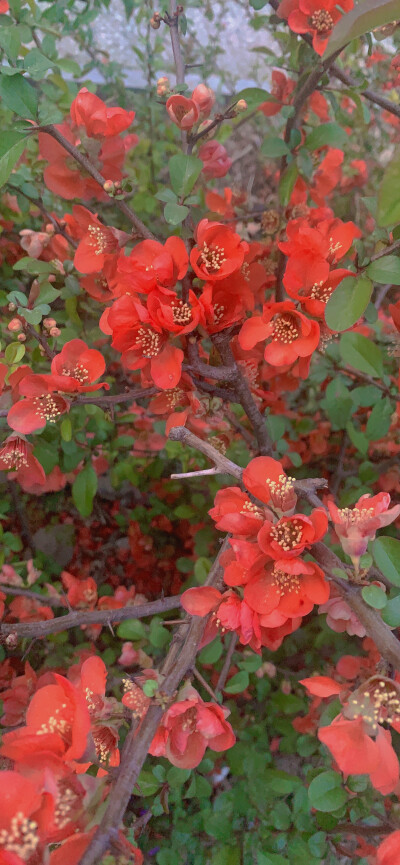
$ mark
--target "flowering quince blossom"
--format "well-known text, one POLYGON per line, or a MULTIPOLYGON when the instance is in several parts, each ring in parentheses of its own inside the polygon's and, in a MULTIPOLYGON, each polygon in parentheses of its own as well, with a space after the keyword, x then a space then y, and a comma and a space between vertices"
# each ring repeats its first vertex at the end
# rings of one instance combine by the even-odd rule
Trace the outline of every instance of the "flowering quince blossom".
POLYGON ((241 240, 240 236, 227 226, 216 222, 211 222, 207 219, 202 219, 198 225, 196 231, 196 245, 192 250, 190 256, 190 262, 196 275, 202 279, 211 282, 223 279, 232 274, 242 266, 245 254, 248 249, 248 244, 241 240))
POLYGON ((193 126, 200 118, 200 112, 198 103, 193 98, 191 99, 179 94, 171 95, 166 103, 166 109, 171 120, 182 130, 190 130, 193 126))
POLYGON ((202 173, 206 179, 224 177, 230 169, 232 162, 228 155, 225 147, 218 141, 214 139, 204 143, 199 149, 199 157, 203 163, 202 173))
POLYGON ((344 223, 339 218, 319 220, 314 227, 306 217, 289 221, 287 225, 287 240, 278 244, 279 249, 288 256, 288 260, 284 276, 284 284, 287 291, 301 290, 307 287, 323 285, 329 277, 331 266, 337 264, 350 249, 355 239, 361 236, 361 230, 351 221, 344 223))
POLYGON ((258 533, 266 516, 265 510, 254 504, 246 493, 242 492, 239 487, 230 487, 219 491, 216 494, 214 507, 210 509, 209 514, 216 523, 216 528, 225 531, 233 532, 237 535, 245 537, 255 537, 258 533))
POLYGON ((391 743, 390 732, 380 726, 375 739, 368 732, 362 716, 350 721, 339 714, 330 725, 319 729, 318 736, 319 740, 329 748, 339 768, 346 776, 352 774, 368 774, 373 787, 385 796, 395 790, 399 782, 399 762, 391 743))
POLYGON ((86 88, 82 88, 71 104, 70 111, 71 118, 75 126, 84 128, 87 136, 100 139, 117 135, 121 132, 126 130, 133 122, 135 115, 135 111, 127 111, 119 107, 112 108, 108 106, 98 97, 94 94, 89 92, 86 88))
POLYGON ((390 508, 390 494, 381 492, 375 496, 363 495, 352 508, 338 509, 334 502, 328 501, 329 512, 344 552, 351 558, 357 568, 360 558, 365 554, 369 541, 375 539, 377 530, 394 522, 400 516, 400 504, 390 508))
POLYGON ((276 115, 281 109, 285 105, 289 104, 292 93, 296 85, 295 81, 288 78, 281 70, 273 69, 271 77, 271 99, 263 103, 259 106, 259 110, 267 117, 276 115))
POLYGON ((344 268, 340 268, 335 270, 331 270, 326 280, 312 285, 297 287, 287 287, 287 292, 290 297, 300 302, 306 313, 317 318, 325 319, 325 308, 328 301, 340 282, 346 277, 355 277, 353 272, 344 268))
MULTIPOLYGON (((296 33, 309 33, 313 39, 313 48, 321 56, 324 52, 333 29, 342 16, 342 12, 337 7, 335 0, 282 0, 276 13, 281 17, 287 19, 290 28, 296 33)), ((339 8, 345 12, 349 12, 354 6, 353 0, 343 0, 339 8)))
POLYGON ((290 301, 264 304, 262 315, 249 318, 244 323, 239 334, 239 344, 245 350, 251 350, 260 341, 270 340, 264 351, 264 358, 269 364, 279 367, 293 364, 299 359, 309 358, 319 345, 320 331, 318 323, 308 318, 296 309, 295 304, 290 301))
MULTIPOLYGON (((50 854, 49 865, 79 865, 83 855, 91 842, 95 833, 100 827, 96 825, 89 832, 79 832, 68 838, 50 854)), ((118 849, 124 859, 133 865, 142 865, 143 861, 143 855, 137 847, 128 842, 121 832, 117 835, 118 849)))
POLYGON ((270 457, 257 457, 249 462, 242 475, 243 482, 249 492, 262 502, 269 505, 280 514, 288 514, 294 510, 297 499, 293 483, 294 479, 286 475, 280 462, 270 457))
POLYGON ((276 560, 296 558, 307 548, 323 538, 327 531, 328 523, 326 512, 321 508, 315 508, 308 517, 298 513, 288 517, 284 516, 276 524, 266 520, 258 533, 257 541, 263 553, 276 560))
POLYGON ((308 614, 313 608, 314 604, 318 604, 327 600, 329 596, 329 585, 321 568, 315 562, 305 562, 300 559, 293 558, 289 560, 277 561, 265 566, 261 574, 252 578, 245 586, 244 595, 245 600, 251 608, 261 615, 271 613, 274 609, 288 618, 297 618, 308 614))
POLYGON ((165 756, 175 767, 189 769, 195 768, 202 760, 207 747, 218 752, 227 750, 235 744, 236 739, 230 724, 225 720, 230 711, 212 702, 203 702, 198 693, 190 685, 186 685, 180 692, 180 699, 171 706, 164 715, 159 728, 150 746, 149 753, 155 756, 165 756))
POLYGON ((188 255, 183 239, 176 237, 169 237, 164 244, 151 240, 145 240, 137 244, 128 256, 121 254, 118 260, 117 268, 118 272, 116 294, 128 293, 142 293, 147 294, 156 288, 168 295, 175 286, 178 280, 182 280, 186 274, 188 266, 188 255))
POLYGON ((46 479, 45 473, 41 465, 32 453, 33 447, 25 438, 18 435, 10 435, 0 447, 0 469, 14 472, 10 477, 20 482, 26 479, 31 483, 38 484, 44 484, 46 479))
POLYGON ((378 847, 376 851, 376 865, 396 865, 400 860, 400 830, 396 830, 387 836, 378 847))
POLYGON ((44 838, 44 828, 42 824, 43 805, 42 796, 34 783, 15 771, 3 770, 2 775, 2 805, 0 817, 0 860, 5 865, 19 865, 31 860, 34 854, 39 854, 44 838))
POLYGON ((215 102, 215 95, 212 89, 207 86, 203 83, 201 83, 195 87, 192 93, 191 98, 196 104, 198 106, 200 117, 202 120, 208 117, 212 109, 215 102))

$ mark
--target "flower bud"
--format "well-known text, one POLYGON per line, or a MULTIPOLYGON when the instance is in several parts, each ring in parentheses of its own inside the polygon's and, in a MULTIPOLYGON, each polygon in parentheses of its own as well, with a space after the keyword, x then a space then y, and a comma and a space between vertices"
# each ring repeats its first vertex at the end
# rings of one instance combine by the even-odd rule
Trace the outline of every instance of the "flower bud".
POLYGON ((10 312, 14 312, 16 309, 17 308, 15 303, 11 302, 8 305, 8 309, 10 312))
POLYGON ((247 110, 248 106, 246 101, 243 99, 239 99, 235 106, 236 110, 237 113, 241 113, 247 110))
POLYGON ((14 318, 8 323, 7 328, 8 330, 14 333, 19 333, 22 329, 22 324, 19 318, 14 318))
POLYGON ((170 91, 170 85, 168 77, 164 76, 163 76, 158 79, 157 84, 157 95, 159 96, 163 96, 170 91))
POLYGON ((17 337, 17 340, 22 343, 26 341, 26 335, 23 333, 19 333, 17 337))
POLYGON ((61 330, 57 327, 52 327, 49 332, 51 337, 57 337, 61 334, 61 330))
POLYGON ((199 110, 199 114, 201 119, 208 117, 215 102, 215 95, 213 91, 204 84, 202 82, 193 90, 191 99, 196 103, 199 110))
POLYGON ((56 326, 56 320, 53 318, 47 318, 43 319, 43 326, 47 329, 49 329, 56 326))
POLYGON ((161 24, 161 18, 160 13, 156 12, 150 20, 150 26, 154 29, 159 29, 161 24))
POLYGON ((104 191, 109 194, 110 193, 114 191, 114 182, 111 180, 109 179, 104 182, 103 187, 104 191))

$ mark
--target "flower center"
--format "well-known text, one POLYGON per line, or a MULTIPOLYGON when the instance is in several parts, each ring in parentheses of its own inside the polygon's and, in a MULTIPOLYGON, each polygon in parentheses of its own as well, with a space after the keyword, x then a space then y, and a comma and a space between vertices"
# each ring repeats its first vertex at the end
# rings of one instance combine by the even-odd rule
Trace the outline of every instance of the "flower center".
POLYGON ((339 242, 334 242, 333 237, 329 237, 329 251, 328 260, 331 264, 332 263, 336 260, 336 254, 341 248, 342 250, 342 244, 339 242))
POLYGON ((323 303, 327 303, 333 291, 333 286, 324 285, 323 281, 320 282, 313 284, 310 293, 310 297, 323 303))
POLYGON ((68 735, 72 726, 71 721, 65 717, 60 717, 60 713, 67 708, 67 704, 64 703, 54 711, 54 715, 49 716, 46 723, 44 721, 36 732, 38 736, 50 733, 58 733, 65 739, 68 735))
POLYGON ((35 397, 33 400, 35 407, 35 414, 43 421, 54 423, 56 420, 62 413, 58 407, 55 398, 50 394, 45 394, 35 397))
POLYGON ((270 534, 272 539, 286 552, 293 550, 293 549, 302 542, 303 527, 302 523, 298 520, 295 519, 291 521, 281 521, 271 528, 270 534))
POLYGON ((242 507, 241 514, 247 516, 251 516, 261 520, 265 519, 264 518, 260 508, 259 508, 249 500, 246 500, 242 507))
POLYGON ((281 597, 287 594, 294 593, 299 594, 300 590, 300 581, 298 576, 286 573, 280 570, 274 570, 272 575, 273 577, 272 584, 277 588, 281 597))
POLYGON ((194 706, 186 711, 184 715, 184 719, 182 723, 182 729, 186 732, 193 732, 196 730, 197 716, 197 710, 194 706))
POLYGON ((192 312, 191 308, 188 303, 184 303, 182 300, 178 299, 173 301, 172 306, 173 320, 175 324, 184 326, 192 321, 192 312))
POLYGON ((114 247, 113 238, 110 232, 106 229, 96 225, 88 225, 88 232, 89 236, 88 245, 94 248, 94 255, 100 255, 106 252, 112 252, 114 247))
POLYGON ((400 719, 400 708, 399 691, 394 682, 382 680, 372 679, 367 682, 352 694, 344 711, 345 716, 349 718, 355 718, 361 715, 366 723, 370 726, 371 733, 376 733, 378 724, 387 723, 389 724, 398 723, 400 719))
POLYGON ((14 469, 18 470, 23 466, 28 466, 29 464, 27 458, 28 452, 26 444, 22 439, 15 439, 5 443, 0 451, 0 459, 6 466, 6 470, 14 469))
POLYGON ((54 821, 56 824, 58 829, 62 829, 71 821, 71 813, 76 808, 79 798, 75 792, 75 791, 68 787, 61 791, 57 799, 54 816, 54 821))
POLYGON ((116 743, 116 739, 115 735, 109 727, 103 726, 92 730, 92 734, 97 757, 100 761, 105 763, 108 761, 111 751, 115 749, 116 743))
POLYGON ((167 401, 168 409, 174 409, 177 405, 181 405, 183 401, 185 395, 183 390, 179 388, 168 390, 164 392, 167 401))
POLYGON ((0 847, 4 847, 7 851, 17 854, 21 859, 26 860, 35 852, 39 842, 39 838, 37 832, 38 825, 35 821, 28 819, 22 812, 19 812, 11 819, 9 831, 4 829, 0 831, 0 847))
POLYGON ((209 274, 217 273, 226 260, 223 248, 216 245, 208 246, 205 242, 199 257, 201 262, 209 274))
POLYGON ((276 342, 281 342, 285 344, 290 344, 296 340, 299 336, 299 328, 294 318, 287 314, 285 314, 276 316, 273 323, 273 332, 272 339, 276 342))
POLYGON ((160 335, 150 328, 140 327, 137 332, 136 342, 136 346, 142 349, 144 357, 150 359, 157 356, 161 350, 161 339, 160 335))
POLYGON ((334 22, 332 17, 329 12, 324 9, 319 9, 314 12, 311 17, 310 20, 311 27, 315 29, 319 35, 323 35, 328 33, 333 28, 334 22))
POLYGON ((281 474, 276 482, 268 480, 267 485, 269 489, 273 505, 283 511, 285 511, 289 504, 289 499, 293 499, 294 483, 295 478, 288 477, 284 474, 281 474))
POLYGON ((77 363, 74 368, 64 366, 62 370, 62 375, 74 378, 77 381, 82 384, 90 380, 88 372, 88 369, 83 366, 83 364, 77 363))
POLYGON ((225 307, 222 305, 214 303, 213 306, 214 318, 214 322, 216 323, 220 323, 220 322, 223 318, 225 311, 225 307))
POLYGON ((374 514, 374 508, 360 508, 362 509, 354 508, 344 508, 339 511, 341 518, 341 522, 342 522, 349 526, 350 525, 359 524, 372 518, 374 514))

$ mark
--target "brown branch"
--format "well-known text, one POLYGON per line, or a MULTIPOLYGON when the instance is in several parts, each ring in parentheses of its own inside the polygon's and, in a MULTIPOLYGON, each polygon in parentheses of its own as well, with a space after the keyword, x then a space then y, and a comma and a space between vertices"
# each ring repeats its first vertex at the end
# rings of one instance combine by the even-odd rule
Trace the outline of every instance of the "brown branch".
POLYGON ((380 259, 386 256, 399 249, 400 249, 400 240, 396 240, 391 244, 386 247, 382 250, 371 257, 367 265, 366 265, 361 269, 365 269, 368 265, 370 263, 380 259))
MULTIPOLYGON (((121 756, 121 770, 108 798, 107 806, 100 826, 86 851, 80 860, 79 865, 97 865, 110 843, 123 818, 139 774, 147 755, 152 740, 163 715, 163 708, 155 702, 150 707, 138 730, 138 722, 134 721, 126 739, 121 756)), ((178 628, 161 671, 165 678, 161 688, 166 697, 172 697, 188 670, 193 667, 205 625, 205 618, 194 617, 188 629, 178 628)), ((222 578, 222 569, 220 565, 220 556, 227 547, 227 540, 225 540, 207 578, 206 585, 219 585, 222 578)))
POLYGON ((59 599, 44 595, 24 587, 10 586, 9 585, 0 583, 0 591, 4 592, 5 594, 20 597, 25 597, 32 600, 37 601, 43 605, 53 607, 65 607, 66 605, 64 599, 60 598, 59 599))
POLYGON ((333 570, 338 568, 343 569, 343 562, 327 547, 320 542, 312 546, 311 551, 313 556, 336 585, 342 597, 355 613, 365 629, 368 635, 372 638, 383 658, 387 660, 394 665, 395 669, 400 670, 400 643, 390 629, 383 621, 378 612, 364 602, 359 587, 342 579, 334 574, 333 570))
POLYGON ((49 360, 53 360, 55 356, 56 352, 51 349, 45 336, 36 330, 34 326, 25 321, 23 325, 24 329, 27 333, 38 341, 49 360))
POLYGON ((235 632, 231 634, 228 648, 222 669, 221 670, 218 681, 216 687, 216 692, 222 692, 226 683, 229 672, 231 665, 232 659, 238 640, 238 636, 235 632))
MULTIPOLYGON (((96 169, 87 156, 83 155, 79 150, 62 135, 55 125, 51 124, 35 128, 49 135, 61 145, 90 176, 104 189, 104 184, 107 179, 96 169)), ((123 201, 114 198, 115 205, 129 220, 139 235, 144 238, 155 240, 155 236, 145 225, 128 205, 123 201)))
POLYGON ((183 59, 179 35, 179 15, 177 11, 177 4, 176 0, 170 0, 170 9, 167 23, 170 29, 171 42, 174 58, 176 73, 176 81, 177 85, 183 84, 185 80, 185 65, 183 59))
POLYGON ((75 397, 73 404, 94 404, 100 406, 108 406, 126 402, 134 402, 138 399, 158 394, 159 390, 157 387, 148 387, 150 388, 136 389, 129 390, 123 393, 96 397, 89 397, 84 394, 79 395, 75 397))
POLYGON ((172 610, 180 607, 180 596, 176 595, 137 606, 127 606, 119 609, 74 611, 62 616, 49 620, 35 622, 13 623, 0 623, 0 636, 6 637, 11 634, 15 634, 22 639, 26 637, 41 637, 60 632, 85 625, 99 624, 104 625, 115 622, 120 622, 130 619, 139 619, 172 610))

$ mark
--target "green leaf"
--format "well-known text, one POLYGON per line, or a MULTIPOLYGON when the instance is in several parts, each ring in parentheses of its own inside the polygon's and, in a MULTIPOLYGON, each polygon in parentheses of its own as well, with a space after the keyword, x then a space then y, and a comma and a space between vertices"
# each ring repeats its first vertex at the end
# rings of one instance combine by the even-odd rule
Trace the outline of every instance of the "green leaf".
POLYGON ((50 262, 37 260, 28 256, 24 256, 15 263, 13 267, 14 270, 19 271, 23 270, 29 273, 36 274, 49 274, 53 272, 55 265, 50 262))
POLYGON ((71 441, 72 437, 72 426, 70 418, 65 418, 62 422, 60 428, 61 438, 67 442, 71 441))
POLYGON ((2 133, 0 144, 0 188, 6 183, 12 171, 22 154, 25 146, 26 138, 25 134, 14 131, 7 131, 2 133))
POLYGON ((394 628, 400 626, 400 594, 393 598, 388 601, 385 607, 382 611, 382 619, 389 627, 394 628))
POLYGON ((155 195, 155 198, 161 201, 166 203, 171 202, 177 202, 177 195, 169 188, 167 188, 162 190, 155 195))
POLYGON ((36 119, 37 114, 38 100, 37 92, 22 75, 16 75, 11 77, 5 76, 0 76, 0 97, 6 106, 11 109, 14 113, 24 118, 36 119))
POLYGON ((387 255, 373 262, 366 268, 366 272, 373 281, 384 284, 389 283, 395 285, 400 285, 400 258, 393 255, 387 255))
POLYGON ((396 223, 400 222, 400 197, 398 193, 400 182, 400 155, 397 155, 389 164, 386 168, 378 193, 377 221, 379 226, 386 227, 396 223))
POLYGON ((381 588, 375 585, 369 585, 363 587, 361 593, 364 600, 367 604, 375 609, 383 609, 386 605, 387 601, 387 597, 385 591, 381 588))
POLYGON ((274 158, 289 154, 290 150, 288 146, 283 139, 275 136, 272 136, 265 139, 264 140, 261 147, 261 152, 268 157, 274 158))
POLYGON ((283 207, 286 207, 289 203, 292 192, 298 176, 298 169, 296 163, 293 161, 282 175, 279 182, 279 198, 283 207))
POLYGON ((92 465, 88 463, 80 473, 76 477, 72 486, 72 498, 77 509, 82 517, 87 517, 91 514, 93 506, 93 500, 97 490, 97 475, 92 465))
POLYGON ((325 316, 326 323, 331 330, 339 332, 346 330, 354 325, 363 314, 369 302, 372 293, 373 285, 371 281, 364 276, 358 278, 349 276, 344 278, 333 292, 326 305, 325 316))
POLYGON ((52 284, 47 281, 41 283, 38 297, 36 303, 42 304, 43 303, 50 304, 60 296, 60 291, 54 288, 52 284))
POLYGON ((342 16, 333 31, 324 54, 324 62, 333 54, 353 40, 365 34, 399 19, 399 4, 398 0, 362 0, 362 2, 356 3, 352 10, 346 14, 342 16))
POLYGON ((197 157, 190 155, 179 154, 172 157, 169 161, 169 166, 171 185, 173 190, 180 198, 184 197, 190 193, 203 168, 203 162, 197 157))
POLYGON ((50 60, 35 46, 25 57, 24 60, 24 67, 27 71, 33 80, 38 80, 42 79, 49 68, 54 66, 54 63, 50 60))
POLYGON ((311 804, 317 811, 328 812, 332 812, 337 810, 345 804, 347 800, 347 795, 345 791, 342 787, 342 780, 341 775, 331 769, 320 774, 312 780, 308 790, 308 796, 311 804))
POLYGON ((5 352, 5 357, 6 363, 10 365, 17 364, 24 357, 25 353, 25 346, 18 342, 13 342, 6 347, 5 352))
POLYGON ((128 619, 117 627, 117 634, 119 638, 124 640, 135 641, 143 639, 146 637, 146 630, 143 622, 138 619, 128 619))
POLYGON ((228 693, 235 694, 243 692, 247 688, 249 684, 249 675, 247 671, 242 670, 231 678, 230 678, 228 683, 225 685, 224 690, 228 693))
POLYGON ((261 104, 266 101, 277 101, 268 91, 260 88, 254 88, 250 87, 244 89, 237 94, 235 98, 238 101, 242 99, 246 101, 248 108, 254 109, 261 104))
POLYGON ((332 122, 325 123, 313 129, 306 138, 305 145, 309 150, 315 150, 327 145, 332 146, 340 147, 348 140, 348 136, 344 129, 339 124, 332 122))
POLYGON ((373 377, 383 377, 383 360, 381 351, 377 345, 361 334, 353 332, 343 334, 341 338, 340 343, 340 354, 344 363, 373 377))
POLYGON ((395 586, 400 586, 400 541, 394 538, 386 536, 383 536, 376 539, 372 545, 372 551, 375 563, 387 579, 395 586))
POLYGON ((165 205, 164 212, 165 221, 172 225, 177 225, 183 222, 189 212, 189 208, 183 205, 179 205, 175 203, 170 202, 165 205))
POLYGON ((372 441, 376 441, 385 437, 387 434, 391 424, 392 416, 395 408, 386 396, 382 401, 381 397, 375 404, 368 419, 365 432, 367 437, 372 441))
POLYGON ((142 770, 139 775, 137 782, 133 790, 133 795, 146 797, 155 795, 161 785, 159 781, 155 777, 151 771, 147 770, 142 770))

